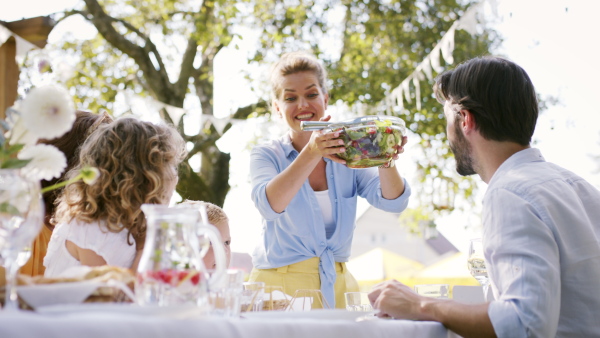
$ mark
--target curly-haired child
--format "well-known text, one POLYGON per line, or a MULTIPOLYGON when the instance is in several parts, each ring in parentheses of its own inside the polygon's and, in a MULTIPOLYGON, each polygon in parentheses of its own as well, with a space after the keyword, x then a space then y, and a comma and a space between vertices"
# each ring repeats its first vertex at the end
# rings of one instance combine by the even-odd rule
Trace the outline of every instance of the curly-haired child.
POLYGON ((60 274, 69 268, 82 265, 92 266, 109 265, 131 268, 137 253, 144 245, 146 225, 144 216, 140 208, 142 204, 168 204, 173 193, 177 182, 177 167, 185 155, 185 142, 173 127, 141 121, 135 118, 128 117, 115 120, 110 124, 100 126, 84 143, 80 151, 80 162, 67 176, 76 175, 78 169, 87 166, 96 167, 100 173, 98 180, 91 186, 79 181, 66 187, 59 199, 55 221, 57 225, 53 232, 44 261, 46 269, 45 276, 52 277, 60 274))

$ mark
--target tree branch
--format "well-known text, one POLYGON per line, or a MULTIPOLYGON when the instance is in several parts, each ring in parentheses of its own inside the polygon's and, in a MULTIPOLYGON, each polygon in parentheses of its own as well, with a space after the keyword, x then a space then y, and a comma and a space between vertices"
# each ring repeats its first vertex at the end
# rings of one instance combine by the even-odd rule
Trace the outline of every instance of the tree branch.
POLYGON ((107 17, 114 22, 117 22, 123 24, 126 28, 135 33, 141 38, 144 40, 148 40, 148 37, 138 29, 128 22, 122 19, 117 18, 110 16, 107 17))
MULTIPOLYGON (((143 72, 148 84, 151 88, 156 98, 165 103, 171 103, 170 83, 160 57, 154 45, 150 40, 146 38, 146 47, 142 48, 127 39, 122 35, 113 27, 112 23, 116 21, 125 24, 124 20, 116 19, 108 15, 100 5, 97 0, 84 0, 90 15, 87 19, 92 22, 99 32, 109 43, 122 52, 134 59, 143 72), (160 66, 157 71, 147 51, 152 50, 160 66)), ((145 35, 130 25, 126 27, 142 37, 145 35)))
POLYGON ((269 109, 267 101, 262 101, 262 100, 258 102, 247 106, 238 108, 238 110, 233 114, 232 118, 237 119, 247 119, 249 115, 256 112, 259 115, 263 115, 269 111, 269 109))
POLYGON ((351 18, 351 8, 350 4, 346 4, 345 6, 346 8, 345 12, 344 27, 344 32, 342 40, 342 47, 339 60, 343 60, 344 57, 347 51, 346 47, 347 45, 349 34, 349 29, 351 18))
POLYGON ((186 141, 194 144, 193 148, 188 152, 186 159, 190 158, 199 152, 201 152, 216 144, 214 143, 222 136, 215 132, 215 133, 208 135, 201 134, 195 135, 191 137, 186 137, 186 141))
POLYGON ((146 55, 141 47, 133 43, 120 34, 116 30, 112 25, 113 20, 115 19, 106 14, 106 13, 96 0, 84 0, 91 16, 92 17, 87 19, 92 22, 99 32, 107 41, 120 50, 131 57, 137 62, 141 64, 151 64, 149 57, 146 55))
POLYGON ((194 70, 193 64, 197 53, 198 46, 197 41, 192 36, 188 40, 186 51, 184 52, 180 68, 179 78, 176 83, 176 90, 184 95, 187 90, 189 80, 194 70))
MULTIPOLYGON (((81 15, 84 19, 89 20, 88 15, 90 14, 89 13, 85 11, 73 10, 69 10, 61 13, 65 15, 56 21, 56 25, 57 25, 64 20, 69 17, 77 14, 81 15)), ((57 14, 61 14, 59 13, 54 13, 57 14)))
POLYGON ((194 71, 194 83, 196 91, 201 103, 203 113, 209 115, 213 115, 214 71, 214 56, 224 47, 223 43, 213 47, 209 44, 202 54, 202 62, 199 68, 194 71))

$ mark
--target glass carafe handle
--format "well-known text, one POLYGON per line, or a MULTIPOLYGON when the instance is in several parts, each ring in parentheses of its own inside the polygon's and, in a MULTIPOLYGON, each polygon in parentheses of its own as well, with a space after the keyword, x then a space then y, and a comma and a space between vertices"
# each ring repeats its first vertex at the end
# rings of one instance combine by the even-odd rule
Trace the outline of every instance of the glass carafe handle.
POLYGON ((215 271, 212 275, 209 280, 209 289, 215 289, 220 288, 223 284, 225 280, 225 273, 227 269, 226 262, 226 256, 224 246, 220 235, 217 228, 207 223, 205 223, 199 226, 197 235, 199 236, 203 235, 207 236, 212 246, 215 259, 215 263, 216 267, 215 271))

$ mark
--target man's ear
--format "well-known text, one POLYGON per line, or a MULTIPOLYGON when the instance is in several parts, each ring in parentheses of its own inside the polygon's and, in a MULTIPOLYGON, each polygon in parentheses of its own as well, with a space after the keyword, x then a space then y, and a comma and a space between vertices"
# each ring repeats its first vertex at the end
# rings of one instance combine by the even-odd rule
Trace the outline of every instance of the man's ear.
POLYGON ((469 110, 463 109, 458 112, 461 116, 461 128, 466 136, 468 132, 476 130, 476 125, 475 121, 474 116, 469 110))

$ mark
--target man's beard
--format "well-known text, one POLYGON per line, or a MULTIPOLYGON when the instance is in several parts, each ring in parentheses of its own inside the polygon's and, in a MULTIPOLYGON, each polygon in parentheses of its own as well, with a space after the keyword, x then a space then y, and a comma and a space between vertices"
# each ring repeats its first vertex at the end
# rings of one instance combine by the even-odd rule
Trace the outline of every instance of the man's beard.
POLYGON ((459 123, 455 123, 455 135, 456 139, 455 142, 450 142, 450 147, 455 156, 456 164, 456 170, 460 175, 465 176, 476 174, 473 165, 472 151, 471 146, 462 133, 459 123))

